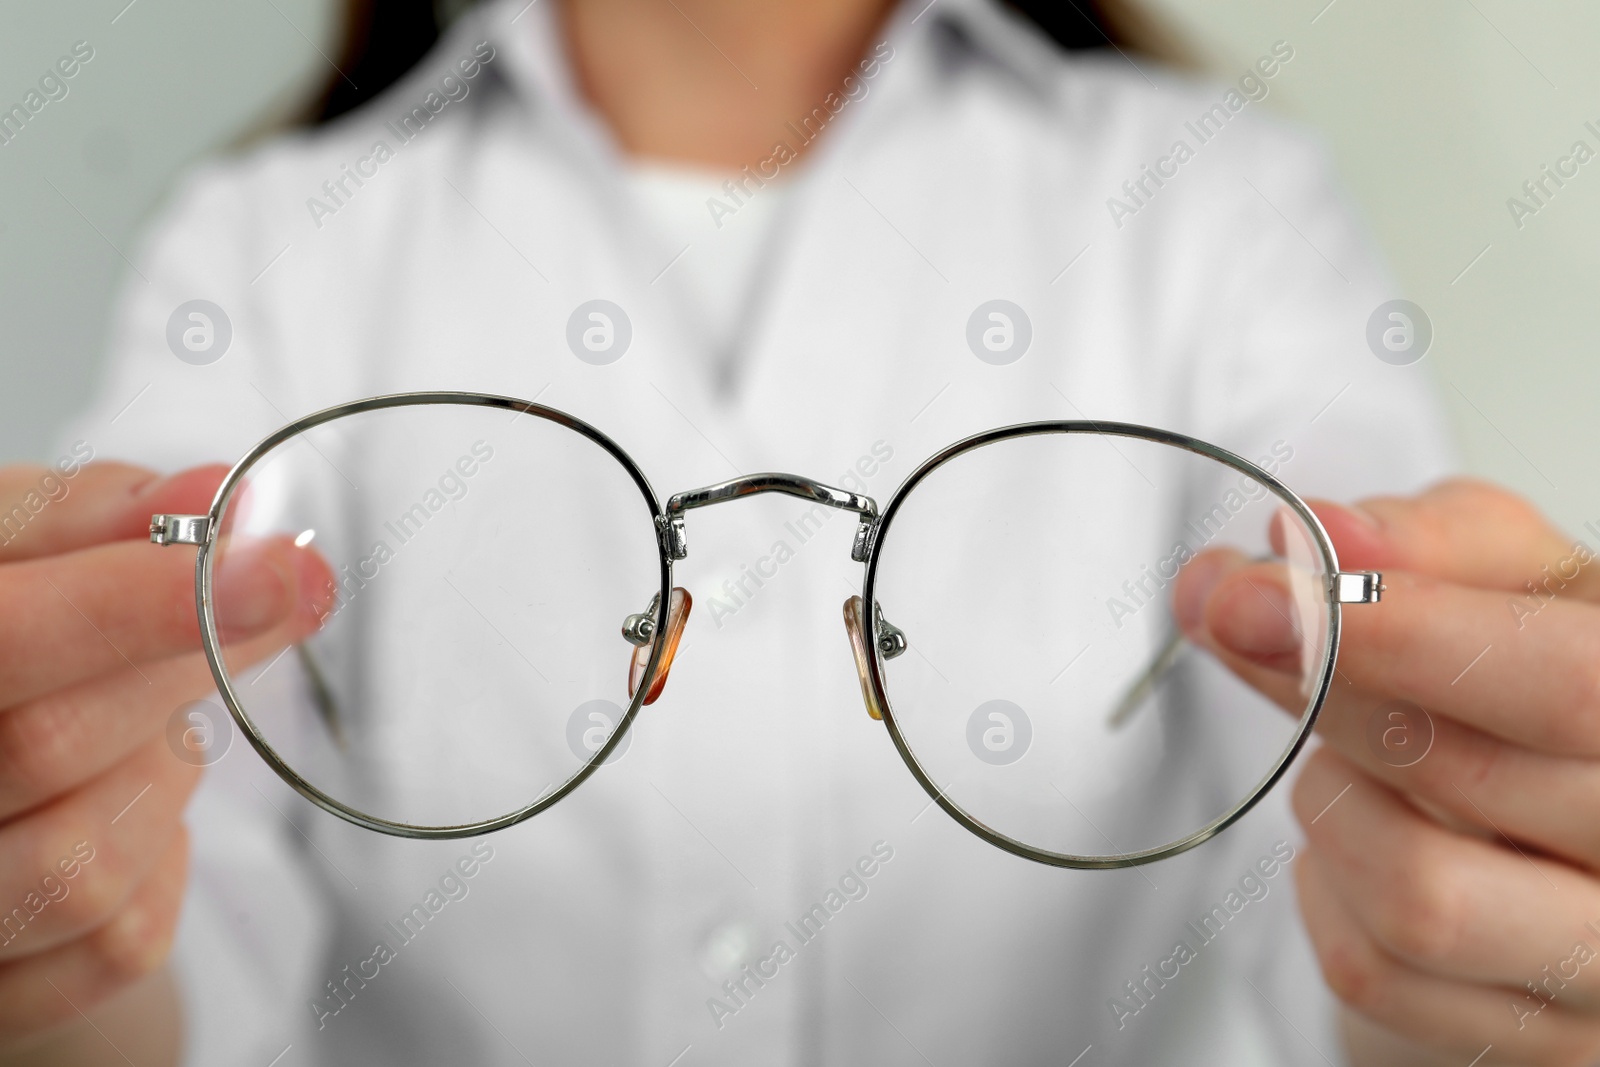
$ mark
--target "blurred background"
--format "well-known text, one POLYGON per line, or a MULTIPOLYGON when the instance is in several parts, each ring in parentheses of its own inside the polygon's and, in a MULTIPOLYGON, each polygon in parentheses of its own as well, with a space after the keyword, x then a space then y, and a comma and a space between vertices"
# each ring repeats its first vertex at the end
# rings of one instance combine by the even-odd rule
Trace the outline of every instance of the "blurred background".
MULTIPOLYGON (((1519 227, 1506 202, 1582 139, 1600 153, 1600 86, 1600 5, 1574 0, 1146 0, 1146 7, 1176 28, 1204 73, 1230 82, 1279 38, 1294 46, 1295 58, 1273 82, 1267 105, 1316 129, 1332 148, 1350 192, 1386 250, 1400 283, 1398 293, 1424 307, 1436 332, 1426 359, 1448 406, 1467 469, 1526 492, 1576 536, 1585 522, 1600 524, 1600 493, 1584 472, 1600 447, 1600 368, 1590 334, 1600 319, 1600 157, 1588 163, 1519 227)), ((95 56, 68 84, 70 91, 0 153, 0 462, 47 458, 60 422, 84 403, 98 372, 111 297, 141 229, 179 171, 295 109, 323 84, 338 48, 341 6, 332 0, 84 0, 72 3, 2 0, 0 15, 0 104, 16 103, 75 41, 89 41, 95 56)))

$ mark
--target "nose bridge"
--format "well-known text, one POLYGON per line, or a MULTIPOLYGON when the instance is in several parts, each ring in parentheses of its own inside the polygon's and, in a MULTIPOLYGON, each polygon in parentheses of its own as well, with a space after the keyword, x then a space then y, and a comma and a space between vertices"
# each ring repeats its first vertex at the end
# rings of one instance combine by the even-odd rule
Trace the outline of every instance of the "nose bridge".
POLYGON ((664 514, 658 519, 658 531, 663 547, 671 560, 686 558, 687 548, 684 516, 687 511, 757 494, 773 492, 794 496, 835 508, 855 512, 861 519, 852 549, 852 559, 865 562, 878 521, 878 508, 872 498, 827 485, 802 476, 784 473, 766 472, 742 476, 697 489, 678 493, 669 498, 664 514))

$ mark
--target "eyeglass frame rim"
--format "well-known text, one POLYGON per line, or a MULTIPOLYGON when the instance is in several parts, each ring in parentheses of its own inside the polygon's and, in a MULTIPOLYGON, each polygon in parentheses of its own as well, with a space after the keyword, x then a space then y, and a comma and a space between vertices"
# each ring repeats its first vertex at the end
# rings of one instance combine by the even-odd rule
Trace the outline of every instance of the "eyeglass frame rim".
MULTIPOLYGON (((528 805, 495 818, 446 826, 426 826, 377 817, 337 800, 290 767, 260 732, 241 702, 222 662, 220 639, 212 609, 214 552, 223 514, 245 475, 278 445, 319 425, 373 410, 430 405, 479 406, 533 415, 583 435, 619 462, 642 492, 650 514, 661 577, 654 632, 665 633, 672 584, 673 558, 662 532, 666 512, 642 469, 615 440, 588 422, 553 407, 504 395, 464 391, 418 391, 380 395, 336 404, 293 420, 255 444, 229 471, 213 497, 196 560, 196 605, 205 655, 220 696, 253 749, 284 782, 316 806, 363 829, 399 837, 434 840, 479 836, 522 823, 564 799, 602 766, 630 730, 657 671, 666 642, 655 641, 643 680, 609 739, 571 777, 528 805)), ((882 657, 876 641, 868 641, 868 679, 894 746, 916 781, 945 813, 978 838, 1010 854, 1050 866, 1074 869, 1115 869, 1155 862, 1199 846, 1244 816, 1280 781, 1308 740, 1327 695, 1336 666, 1342 607, 1328 590, 1328 639, 1321 676, 1289 746, 1246 798, 1200 830, 1165 846, 1105 857, 1061 853, 1030 846, 988 826, 955 804, 930 778, 901 734, 884 682, 882 657)), ((875 593, 882 544, 895 516, 918 484, 946 463, 977 448, 1022 437, 1077 433, 1119 436, 1173 446, 1209 458, 1264 484, 1311 529, 1330 582, 1339 574, 1336 552, 1320 520, 1294 491, 1263 468, 1226 449, 1177 432, 1137 424, 1088 420, 1044 420, 997 427, 964 437, 931 455, 904 479, 872 521, 864 551, 863 624, 866 634, 875 634, 879 616, 875 593)))
POLYGON ((1030 436, 1081 433, 1117 436, 1172 446, 1214 460, 1266 486, 1301 519, 1312 532, 1324 567, 1328 617, 1327 645, 1315 691, 1300 718, 1295 736, 1248 796, 1201 829, 1166 845, 1107 857, 1054 852, 1027 844, 988 826, 955 804, 925 771, 900 732, 883 677, 883 657, 876 641, 867 641, 869 683, 895 747, 921 787, 945 813, 974 835, 1012 855, 1050 866, 1073 869, 1118 869, 1151 863, 1180 854, 1210 840, 1248 813, 1284 776, 1309 739, 1326 698, 1336 667, 1343 607, 1333 593, 1332 584, 1340 573, 1336 551, 1321 521, 1299 495, 1272 474, 1236 453, 1182 433, 1138 424, 1092 420, 1045 420, 1007 425, 967 436, 930 456, 900 483, 879 515, 869 542, 863 585, 863 631, 870 636, 878 632, 877 573, 885 536, 898 512, 917 485, 948 462, 986 445, 1030 436))
MULTIPOLYGON (((330 406, 292 421, 258 442, 232 467, 217 490, 207 514, 207 528, 196 559, 196 602, 204 651, 220 696, 253 749, 291 788, 318 807, 364 829, 404 838, 434 840, 481 836, 523 822, 565 798, 592 775, 623 741, 647 695, 667 642, 655 640, 643 679, 609 739, 572 775, 547 794, 507 814, 474 822, 440 826, 412 824, 375 816, 336 799, 295 771, 263 736, 243 706, 222 662, 220 639, 210 605, 213 591, 213 553, 223 513, 244 476, 277 446, 307 430, 344 417, 380 409, 440 405, 491 407, 536 416, 574 431, 594 442, 623 466, 644 496, 653 528, 659 526, 662 510, 652 486, 635 461, 612 438, 588 423, 558 409, 512 397, 477 392, 423 391, 380 395, 330 406)), ((654 634, 666 634, 673 566, 658 537, 652 536, 662 576, 655 607, 654 634)))

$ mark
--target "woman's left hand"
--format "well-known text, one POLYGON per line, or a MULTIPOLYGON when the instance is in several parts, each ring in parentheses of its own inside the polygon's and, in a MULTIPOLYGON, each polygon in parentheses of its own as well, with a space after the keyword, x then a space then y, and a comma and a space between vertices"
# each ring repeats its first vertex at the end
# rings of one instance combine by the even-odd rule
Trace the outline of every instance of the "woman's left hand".
MULTIPOLYGON (((1296 864, 1302 912, 1329 986, 1357 1018, 1347 1030, 1355 1063, 1420 1062, 1432 1051, 1458 1067, 1504 1064, 1576 1065, 1600 1062, 1600 562, 1515 495, 1480 482, 1455 479, 1413 498, 1378 498, 1352 508, 1316 504, 1345 570, 1381 570, 1387 586, 1381 604, 1346 607, 1337 673, 1318 725, 1324 745, 1307 759, 1293 796, 1309 844, 1296 864)), ((1222 566, 1188 567, 1177 588, 1179 616, 1196 619, 1189 634, 1260 690, 1298 712, 1298 673, 1273 666, 1298 640, 1259 590, 1275 580, 1273 568, 1234 557, 1222 566)))

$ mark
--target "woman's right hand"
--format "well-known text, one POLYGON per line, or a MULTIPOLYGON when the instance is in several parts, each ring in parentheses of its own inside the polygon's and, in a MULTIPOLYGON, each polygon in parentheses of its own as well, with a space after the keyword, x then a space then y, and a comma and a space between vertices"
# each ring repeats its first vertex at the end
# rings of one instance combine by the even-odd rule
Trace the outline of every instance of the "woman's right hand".
MULTIPOLYGON (((84 1017, 82 1013, 159 967, 169 950, 184 890, 188 852, 181 814, 201 771, 168 746, 167 724, 179 707, 212 691, 213 681, 200 645, 194 593, 195 549, 158 548, 147 541, 151 513, 204 513, 226 469, 202 467, 165 478, 122 464, 94 463, 66 478, 50 467, 0 467, 0 1054, 25 1046, 84 1017)), ((216 577, 231 613, 217 622, 229 642, 229 663, 261 661, 312 632, 327 604, 333 574, 314 552, 271 538, 230 556, 229 571, 216 577)))

